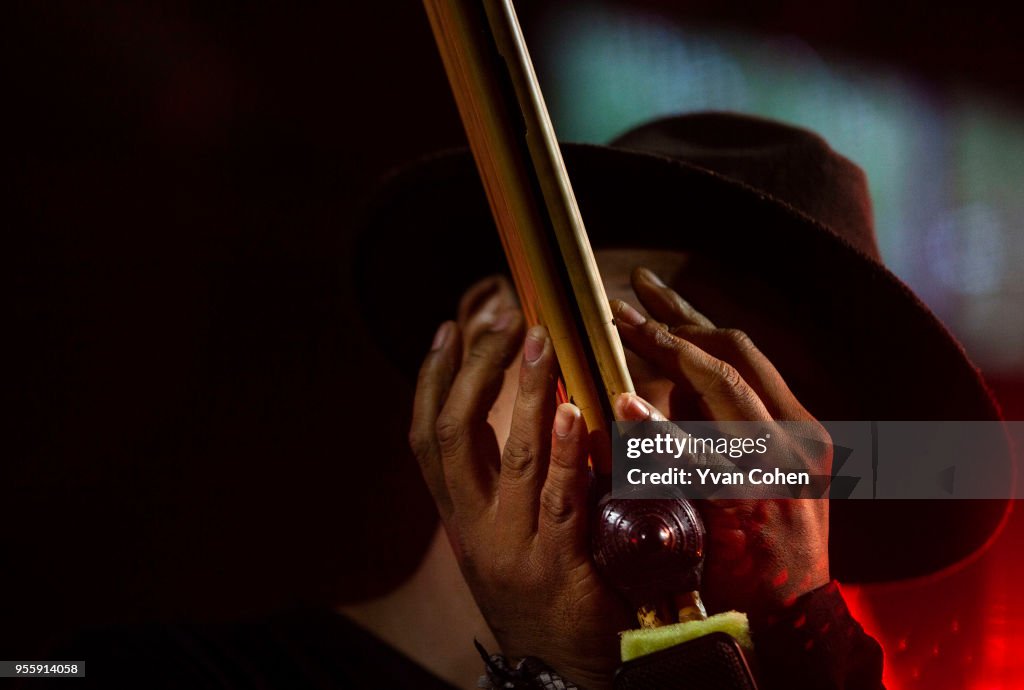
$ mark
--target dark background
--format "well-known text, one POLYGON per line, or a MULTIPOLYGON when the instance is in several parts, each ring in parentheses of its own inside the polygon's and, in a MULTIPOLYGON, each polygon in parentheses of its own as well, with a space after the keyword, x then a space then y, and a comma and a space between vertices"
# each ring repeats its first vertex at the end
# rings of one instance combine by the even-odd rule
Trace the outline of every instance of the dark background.
MULTIPOLYGON (((226 5, 207 2, 134 3, 73 1, 8 5, 4 45, 7 185, 4 275, 8 282, 6 382, 15 409, 0 463, 0 658, 31 658, 41 642, 74 624, 149 620, 228 619, 303 604, 350 600, 386 591, 416 560, 430 521, 413 521, 401 529, 372 517, 379 511, 408 514, 430 509, 403 445, 408 387, 373 350, 363 332, 350 281, 353 239, 361 203, 377 177, 406 159, 464 141, 422 8, 415 2, 226 5)), ((685 22, 795 35, 814 48, 834 49, 901 67, 932 82, 971 82, 1018 104, 1023 100, 1016 17, 988 2, 947 6, 844 1, 823 6, 801 2, 715 4, 649 3, 685 22)), ((993 382, 1011 416, 1022 419, 1021 383, 1011 378, 993 382)), ((539 1, 518 3, 528 37, 544 18, 539 1)))

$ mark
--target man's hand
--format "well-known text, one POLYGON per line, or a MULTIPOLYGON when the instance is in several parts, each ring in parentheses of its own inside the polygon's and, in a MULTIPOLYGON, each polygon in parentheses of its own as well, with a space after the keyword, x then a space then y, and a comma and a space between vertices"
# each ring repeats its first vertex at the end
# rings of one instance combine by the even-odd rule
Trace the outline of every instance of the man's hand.
POLYGON ((459 321, 443 323, 421 370, 416 392, 410 441, 435 501, 463 573, 504 654, 512 659, 535 655, 568 679, 588 688, 608 687, 619 660, 617 633, 632 626, 629 609, 599 577, 591 558, 588 533, 587 429, 578 409, 567 403, 555 408, 555 359, 551 342, 544 327, 533 327, 523 340, 521 312, 499 294, 486 296, 487 285, 479 285, 464 298, 459 321), (487 418, 502 385, 504 373, 522 344, 523 353, 509 440, 501 450, 487 418))
MULTIPOLYGON (((588 530, 587 430, 578 410, 570 404, 555 409, 555 361, 551 341, 542 327, 533 328, 523 341, 521 313, 483 283, 465 296, 458 321, 443 323, 420 372, 410 438, 465 577, 503 652, 510 657, 537 656, 568 678, 586 687, 606 687, 618 662, 617 633, 636 624, 628 607, 600 578, 591 559, 588 530), (520 345, 523 353, 509 439, 502 450, 487 418, 520 345)), ((703 418, 722 421, 815 421, 795 398, 773 366, 740 331, 720 329, 649 272, 639 270, 633 275, 633 286, 650 319, 621 301, 612 305, 624 343, 673 385, 664 407, 670 419, 703 418)), ((711 610, 737 609, 749 613, 755 621, 772 617, 800 595, 828 582, 827 500, 709 501, 700 504, 709 539, 703 594, 711 610)), ((623 420, 666 419, 655 406, 632 394, 616 400, 616 416, 623 420)), ((830 458, 813 458, 815 468, 829 468, 830 458)))
MULTIPOLYGON (((674 384, 665 414, 637 396, 621 395, 614 405, 617 417, 628 422, 649 419, 691 419, 694 410, 705 419, 721 421, 800 421, 817 430, 827 457, 808 458, 808 468, 818 472, 830 470, 831 458, 827 434, 796 399, 776 369, 741 331, 719 328, 646 269, 637 269, 632 276, 633 288, 650 319, 623 301, 613 301, 613 312, 624 344, 674 384)), ((748 612, 755 624, 778 613, 798 597, 828 582, 828 500, 754 500, 702 501, 697 504, 706 525, 709 540, 702 593, 710 609, 717 611, 732 609, 748 612)), ((801 448, 793 457, 807 451, 801 448)))

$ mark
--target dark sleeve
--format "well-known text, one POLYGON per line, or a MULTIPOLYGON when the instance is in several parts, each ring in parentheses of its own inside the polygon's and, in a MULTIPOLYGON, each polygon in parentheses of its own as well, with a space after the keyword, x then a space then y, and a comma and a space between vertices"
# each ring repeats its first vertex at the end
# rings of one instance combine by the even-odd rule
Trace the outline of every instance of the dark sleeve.
POLYGON ((752 631, 760 690, 879 690, 884 687, 882 681, 883 654, 880 646, 851 615, 836 583, 832 582, 802 596, 781 617, 759 624, 754 622, 752 631))

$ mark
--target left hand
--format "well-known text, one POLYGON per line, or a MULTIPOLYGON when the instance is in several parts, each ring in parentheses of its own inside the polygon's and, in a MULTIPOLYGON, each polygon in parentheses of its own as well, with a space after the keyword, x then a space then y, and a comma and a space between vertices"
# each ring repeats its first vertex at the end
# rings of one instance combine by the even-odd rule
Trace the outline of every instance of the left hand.
POLYGON ((599 576, 591 558, 588 533, 587 427, 577 408, 569 403, 555 408, 555 358, 551 341, 544 327, 533 327, 523 341, 519 309, 508 306, 486 329, 474 328, 471 318, 464 329, 454 322, 443 324, 420 372, 409 439, 436 503, 463 574, 506 657, 536 656, 566 678, 586 688, 610 687, 612 674, 619 662, 617 633, 631 626, 628 607, 599 576), (487 418, 501 387, 504 372, 522 343, 523 351, 518 390, 509 438, 502 451, 487 418))
MULTIPOLYGON (((801 470, 827 475, 831 469, 832 454, 829 434, 797 399, 770 360, 741 331, 719 328, 648 270, 639 268, 632 276, 633 288, 648 316, 622 301, 613 301, 612 308, 623 344, 674 385, 663 411, 636 395, 623 394, 614 402, 617 418, 627 421, 689 419, 696 408, 701 419, 718 421, 797 422, 809 444, 787 439, 786 433, 776 433, 777 457, 799 461, 801 470)), ((780 614, 799 597, 829 582, 828 543, 828 499, 744 499, 695 501, 705 523, 708 540, 702 592, 710 611, 736 610, 747 612, 755 626, 780 614)))

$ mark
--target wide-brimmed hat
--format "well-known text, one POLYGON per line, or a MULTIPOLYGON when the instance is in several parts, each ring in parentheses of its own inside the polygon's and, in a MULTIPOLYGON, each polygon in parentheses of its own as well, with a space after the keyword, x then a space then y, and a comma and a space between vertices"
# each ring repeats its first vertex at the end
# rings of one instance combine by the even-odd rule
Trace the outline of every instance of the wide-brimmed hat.
MULTIPOLYGON (((864 172, 812 132, 771 121, 729 113, 701 113, 662 119, 632 130, 607 146, 565 144, 563 154, 593 247, 677 249, 710 256, 769 281, 786 299, 772 307, 803 326, 792 336, 816 361, 816 367, 803 367, 755 325, 719 324, 744 329, 777 365, 798 399, 821 420, 999 420, 999 410, 977 370, 958 343, 928 308, 882 263, 875 238, 864 172)), ((358 247, 357 281, 364 317, 378 343, 404 372, 414 376, 438 323, 453 316, 459 296, 474 280, 508 269, 471 155, 462 149, 415 162, 386 179, 372 205, 358 247)), ((914 501, 832 501, 829 551, 834 577, 849 581, 891 580, 930 573, 964 559, 985 544, 1003 521, 1007 500, 914 501)))

